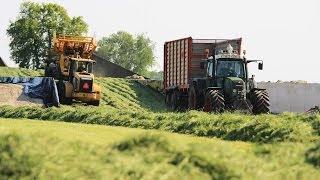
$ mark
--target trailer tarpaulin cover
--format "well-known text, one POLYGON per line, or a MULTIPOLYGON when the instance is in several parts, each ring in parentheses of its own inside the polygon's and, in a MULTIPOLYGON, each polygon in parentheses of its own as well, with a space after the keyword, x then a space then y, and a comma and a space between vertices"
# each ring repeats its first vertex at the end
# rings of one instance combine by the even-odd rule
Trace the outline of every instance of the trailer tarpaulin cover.
POLYGON ((55 82, 53 78, 47 77, 0 77, 0 83, 5 83, 20 84, 24 87, 23 92, 26 95, 32 98, 38 98, 43 99, 44 104, 47 106, 58 106, 60 105, 59 100, 57 87, 55 82))

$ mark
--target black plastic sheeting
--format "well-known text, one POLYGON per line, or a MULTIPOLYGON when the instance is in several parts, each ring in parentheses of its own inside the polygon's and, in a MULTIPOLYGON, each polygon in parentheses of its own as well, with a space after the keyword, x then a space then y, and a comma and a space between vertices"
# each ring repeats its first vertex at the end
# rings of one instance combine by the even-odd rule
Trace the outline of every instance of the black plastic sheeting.
POLYGON ((49 77, 0 77, 0 83, 15 84, 19 84, 23 86, 24 87, 23 92, 26 95, 32 98, 39 98, 43 100, 43 102, 47 107, 56 106, 58 107, 60 105, 59 100, 58 92, 56 83, 53 78, 49 77))

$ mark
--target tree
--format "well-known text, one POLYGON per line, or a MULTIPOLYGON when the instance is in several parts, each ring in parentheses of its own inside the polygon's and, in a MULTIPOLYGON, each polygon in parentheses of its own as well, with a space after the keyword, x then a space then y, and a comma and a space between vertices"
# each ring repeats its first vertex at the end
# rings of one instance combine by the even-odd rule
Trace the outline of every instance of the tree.
POLYGON ((118 32, 107 37, 102 38, 98 43, 99 47, 97 53, 104 58, 125 68, 131 70, 135 72, 143 75, 147 73, 148 68, 152 66, 155 60, 154 53, 154 46, 152 41, 147 37, 143 34, 140 34, 135 37, 129 33, 122 31, 118 32))
POLYGON ((144 75, 147 77, 153 80, 163 80, 163 71, 149 71, 144 75))
POLYGON ((83 35, 87 33, 88 27, 87 23, 83 19, 82 17, 70 17, 65 8, 57 4, 51 3, 42 3, 42 4, 31 2, 26 2, 21 4, 19 15, 15 21, 11 22, 7 30, 7 33, 10 37, 10 41, 11 57, 20 67, 37 69, 40 68, 42 63, 46 62, 52 58, 52 55, 50 50, 52 46, 52 38, 55 31, 58 34, 83 35))

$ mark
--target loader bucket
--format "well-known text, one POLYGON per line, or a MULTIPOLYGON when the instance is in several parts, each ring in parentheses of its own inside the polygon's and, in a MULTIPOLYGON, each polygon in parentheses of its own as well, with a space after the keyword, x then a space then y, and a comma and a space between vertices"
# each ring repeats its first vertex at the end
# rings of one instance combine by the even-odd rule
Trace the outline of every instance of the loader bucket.
POLYGON ((37 98, 42 99, 45 106, 48 107, 54 106, 58 107, 60 105, 59 100, 57 88, 56 84, 53 78, 49 77, 0 77, 0 83, 13 84, 18 84, 23 86, 23 93, 27 96, 31 98, 37 98))

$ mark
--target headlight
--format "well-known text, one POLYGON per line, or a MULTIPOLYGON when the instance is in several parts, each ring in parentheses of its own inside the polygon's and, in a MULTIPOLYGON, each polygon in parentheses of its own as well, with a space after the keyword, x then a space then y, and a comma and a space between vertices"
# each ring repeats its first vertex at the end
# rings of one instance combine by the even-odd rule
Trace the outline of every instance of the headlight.
POLYGON ((237 93, 237 90, 235 89, 233 89, 233 93, 237 93))

